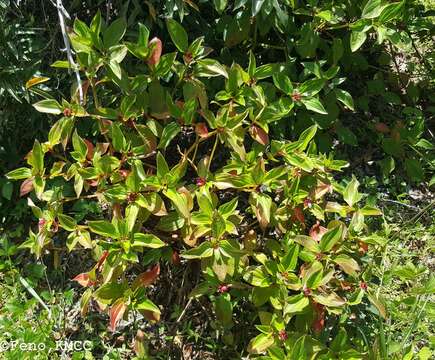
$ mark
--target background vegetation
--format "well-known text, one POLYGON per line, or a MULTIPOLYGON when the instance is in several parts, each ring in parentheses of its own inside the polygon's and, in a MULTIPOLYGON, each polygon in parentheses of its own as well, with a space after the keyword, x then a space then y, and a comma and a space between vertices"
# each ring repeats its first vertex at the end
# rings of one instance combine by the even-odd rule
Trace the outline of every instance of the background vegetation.
MULTIPOLYGON (((94 116, 100 107, 128 112, 120 100, 127 93, 115 74, 118 68, 106 57, 94 75, 91 61, 78 53, 90 53, 80 45, 95 14, 101 14, 102 30, 118 19, 125 19, 125 34, 117 40, 115 28, 108 38, 115 38, 114 44, 101 44, 102 53, 112 46, 128 43, 129 54, 121 64, 130 77, 154 76, 175 101, 184 101, 183 113, 175 107, 169 109, 171 119, 183 118, 183 122, 164 119, 165 140, 161 128, 153 138, 170 167, 181 162, 176 145, 185 150, 203 135, 204 128, 192 127, 201 111, 235 106, 238 113, 250 107, 256 111, 261 93, 251 94, 258 80, 271 121, 247 116, 244 133, 247 152, 256 161, 265 154, 273 155, 272 141, 312 143, 308 149, 300 147, 302 153, 320 162, 323 154, 349 162, 349 166, 327 175, 294 157, 273 164, 273 156, 264 159, 267 171, 282 166, 305 169, 307 177, 332 176, 335 194, 331 199, 343 203, 353 175, 358 179, 362 205, 382 210, 382 216, 366 217, 366 226, 356 231, 346 213, 342 221, 351 229, 351 239, 363 239, 358 248, 345 249, 363 271, 356 278, 346 272, 332 288, 348 301, 361 284, 369 290, 361 302, 336 315, 338 305, 324 304, 333 311, 311 323, 303 309, 288 323, 284 334, 280 318, 268 323, 264 313, 274 307, 266 304, 258 309, 246 299, 256 284, 246 276, 230 279, 250 288, 221 288, 233 283, 210 274, 200 277, 199 261, 181 257, 190 246, 180 241, 160 255, 160 277, 147 291, 147 297, 160 307, 160 322, 154 322, 133 311, 109 330, 109 316, 92 302, 86 316, 82 316, 84 288, 71 279, 92 269, 101 254, 99 246, 93 255, 81 242, 72 253, 65 246, 65 236, 29 252, 32 233, 41 232, 26 198, 39 202, 38 189, 28 194, 21 183, 5 176, 0 177, 0 341, 43 342, 47 349, 32 354, 13 349, 1 353, 6 359, 37 358, 60 358, 66 354, 53 350, 56 340, 92 340, 92 351, 70 351, 66 356, 76 359, 113 359, 148 358, 223 359, 254 358, 268 347, 267 359, 306 359, 316 346, 323 348, 317 358, 358 359, 431 359, 434 348, 433 255, 435 229, 433 222, 434 153, 434 32, 435 4, 430 1, 176 1, 86 1, 64 2, 71 19, 66 20, 83 80, 102 80, 97 91, 103 105, 96 104, 96 96, 89 90, 86 111, 94 116), (193 116, 186 107, 189 90, 182 87, 183 67, 193 69, 194 79, 205 83, 207 99, 195 94, 193 116), (155 47, 145 42, 138 23, 144 24, 152 38, 160 38, 168 69, 154 69, 155 47), (217 288, 201 297, 188 296, 204 279, 217 288), (183 31, 173 24, 181 24, 188 36, 189 51, 185 46, 183 31), (304 343, 294 344, 301 334, 310 335, 304 343), (192 42, 202 36, 203 41, 194 52, 192 42), (317 129, 311 142, 306 130, 317 129), (236 85, 225 78, 234 75, 236 85), (167 55, 178 52, 174 61, 167 55)), ((76 76, 59 62, 67 58, 55 2, 0 0, 0 174, 25 166, 35 139, 44 144, 59 116, 51 114, 71 108, 60 100, 77 101, 76 76), (45 103, 36 110, 32 105, 43 99, 57 99, 59 106, 45 103)), ((229 139, 213 152, 213 141, 205 140, 193 162, 197 166, 207 154, 213 158, 210 177, 189 171, 182 177, 197 200, 202 179, 216 183, 224 165, 241 173, 260 170, 237 162, 238 147, 229 139), (232 152, 233 163, 226 163, 232 152)), ((93 201, 74 201, 62 210, 76 221, 108 219, 120 194, 113 194, 107 209, 93 201)), ((283 225, 289 233, 307 234, 317 216, 299 198, 303 220, 283 225)), ((263 218, 248 208, 262 207, 240 194, 237 208, 242 216, 260 223, 263 218)), ((77 127, 81 137, 95 143, 102 140, 101 129, 87 124, 77 127)), ((150 109, 136 105, 155 120, 167 104, 163 97, 150 99, 150 109)), ((130 280, 157 260, 141 254, 139 266, 130 268, 125 277, 130 280)), ((262 251, 273 261, 283 261, 278 249, 262 245, 262 251)), ((269 234, 257 223, 253 228, 261 241, 269 234)), ((229 201, 239 192, 224 191, 219 204, 229 201)), ((281 185, 267 182, 266 197, 281 185)), ((45 154, 47 170, 55 163, 52 154, 45 154)), ((246 243, 233 250, 233 258, 248 248, 246 243)), ((212 132, 214 128, 205 114, 200 120, 212 132)), ((297 263, 313 261, 307 253, 297 263)), ((136 95, 155 92, 136 88, 136 95)), ((126 133, 128 119, 123 119, 121 130, 126 133)), ((81 163, 79 154, 67 163, 81 163)), ((100 45, 90 36, 93 50, 100 45)), ((113 129, 109 138, 116 149, 113 129)), ((249 265, 262 263, 251 257, 249 265)), ((155 156, 149 164, 159 167, 155 156)), ((61 223, 65 234, 72 229, 61 223)), ((55 189, 56 183, 49 183, 46 188, 55 189)), ((165 205, 178 209, 171 200, 165 205)))

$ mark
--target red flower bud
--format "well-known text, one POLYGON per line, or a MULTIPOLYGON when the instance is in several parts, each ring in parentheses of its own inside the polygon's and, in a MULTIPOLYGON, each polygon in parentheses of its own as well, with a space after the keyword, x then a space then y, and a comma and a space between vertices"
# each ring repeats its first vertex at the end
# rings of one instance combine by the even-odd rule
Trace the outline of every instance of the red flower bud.
POLYGON ((300 101, 302 97, 301 94, 295 92, 295 93, 292 94, 291 97, 293 100, 294 101, 300 101))
POLYGON ((360 288, 365 291, 367 290, 367 287, 368 289, 367 283, 362 281, 361 283, 360 281, 360 288))
POLYGON ((206 179, 202 177, 198 177, 196 180, 196 185, 200 187, 205 185, 206 183, 206 179))
POLYGON ((63 111, 63 115, 66 117, 70 117, 72 114, 72 110, 69 108, 65 108, 63 111))
POLYGON ((308 297, 309 296, 313 293, 312 292, 310 288, 304 288, 303 290, 304 296, 308 297))
POLYGON ((288 335, 285 330, 280 330, 278 334, 279 339, 282 341, 286 341, 288 339, 288 335))
POLYGON ((152 51, 150 56, 147 61, 148 65, 153 66, 159 63, 162 52, 162 43, 160 39, 156 37, 155 37, 149 41, 148 46, 152 48, 152 51))
POLYGON ((222 284, 218 286, 217 291, 220 293, 224 293, 228 292, 230 287, 229 286, 225 284, 222 284))

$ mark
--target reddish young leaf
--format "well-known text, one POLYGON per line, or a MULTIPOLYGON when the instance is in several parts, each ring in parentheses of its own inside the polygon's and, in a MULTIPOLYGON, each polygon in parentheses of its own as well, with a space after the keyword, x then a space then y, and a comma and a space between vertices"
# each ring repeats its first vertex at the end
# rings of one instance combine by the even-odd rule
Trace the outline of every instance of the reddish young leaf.
POLYGON ((384 134, 391 132, 389 128, 385 123, 379 122, 375 124, 375 127, 376 131, 377 131, 384 134))
POLYGON ((140 285, 145 287, 151 285, 157 278, 160 273, 160 266, 161 265, 157 264, 154 266, 149 270, 139 275, 138 276, 134 281, 132 285, 132 289, 137 289, 140 285))
POLYGON ((117 323, 121 320, 124 314, 127 307, 124 301, 125 300, 120 299, 122 300, 116 302, 110 309, 109 311, 110 321, 110 328, 112 332, 114 332, 116 328, 117 323))
POLYGON ((150 56, 147 61, 148 65, 153 66, 159 63, 162 52, 162 43, 160 39, 156 37, 155 37, 149 41, 148 46, 152 48, 152 51, 150 56))
POLYGON ((269 139, 268 135, 262 128, 255 125, 252 125, 249 130, 251 137, 259 143, 263 145, 267 145, 269 143, 269 139))
POLYGON ((97 270, 101 272, 102 268, 102 266, 104 263, 109 254, 109 252, 108 250, 104 250, 102 254, 96 265, 97 270))
POLYGON ((115 203, 112 208, 113 216, 114 218, 118 218, 118 219, 122 218, 122 216, 121 207, 119 203, 115 203))
POLYGON ((326 233, 328 229, 320 225, 319 221, 317 221, 311 228, 308 235, 318 242, 320 242, 321 239, 324 233, 326 233))
POLYGON ((160 314, 156 312, 154 312, 147 310, 139 310, 140 313, 148 320, 152 322, 156 322, 160 320, 160 314))
POLYGON ((33 177, 23 181, 20 186, 20 195, 21 197, 29 193, 33 190, 33 177))
POLYGON ((145 334, 140 330, 138 330, 134 340, 134 344, 133 345, 135 353, 139 358, 145 357, 146 353, 145 342, 145 334))
POLYGON ((110 144, 108 143, 97 143, 96 148, 97 146, 97 151, 101 153, 102 155, 106 153, 108 149, 110 144))
POLYGON ((359 252, 362 256, 363 255, 368 251, 368 244, 362 241, 359 241, 359 252))
POLYGON ((207 127, 205 123, 197 123, 195 126, 195 131, 198 136, 202 138, 204 138, 208 137, 208 131, 207 127))
POLYGON ((83 140, 85 141, 87 148, 87 152, 86 157, 88 160, 92 160, 94 153, 94 146, 89 140, 85 139, 83 140))
POLYGON ((295 220, 299 221, 300 223, 304 225, 305 223, 305 218, 303 212, 303 210, 298 206, 293 210, 293 214, 292 219, 295 220))
POLYGON ((86 287, 95 285, 95 281, 92 281, 88 273, 81 273, 71 280, 76 281, 77 281, 81 286, 86 287))
POLYGON ((172 253, 171 260, 172 264, 178 266, 180 263, 180 259, 179 252, 177 250, 173 250, 172 253))
POLYGON ((333 188, 331 184, 327 184, 320 182, 317 186, 314 191, 314 198, 317 200, 321 198, 326 194, 332 192, 333 188))
POLYGON ((315 333, 320 333, 323 329, 325 325, 325 309, 324 305, 314 302, 313 303, 314 310, 316 314, 316 315, 315 319, 312 324, 312 328, 315 333))

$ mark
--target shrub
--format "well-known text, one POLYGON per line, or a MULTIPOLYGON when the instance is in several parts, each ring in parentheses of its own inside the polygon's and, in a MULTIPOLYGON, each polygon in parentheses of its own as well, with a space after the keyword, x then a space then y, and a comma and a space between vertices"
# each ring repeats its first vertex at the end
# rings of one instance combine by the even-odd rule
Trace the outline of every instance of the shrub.
MULTIPOLYGON (((246 69, 235 63, 227 67, 211 57, 202 37, 189 42, 187 33, 179 23, 170 19, 166 24, 176 52, 164 53, 162 41, 155 37, 149 40, 149 30, 141 23, 136 41, 122 41, 127 27, 122 18, 105 27, 98 12, 89 26, 79 20, 74 21, 74 31, 70 36, 84 80, 84 101, 80 103, 77 87, 73 87, 71 100, 44 99, 34 105, 38 111, 62 116, 51 129, 46 142, 36 141, 27 157, 28 166, 8 173, 10 179, 23 179, 21 194, 36 193, 27 200, 39 222, 23 245, 39 258, 48 251, 83 248, 91 250, 96 260, 95 266, 73 279, 86 288, 82 296, 81 311, 84 316, 93 301, 109 313, 111 329, 115 330, 117 323, 131 311, 138 311, 151 321, 157 321, 164 310, 148 298, 148 287, 153 284, 157 286, 162 264, 187 266, 200 260, 203 281, 189 294, 192 298, 207 295, 213 304, 217 321, 227 344, 233 344, 234 311, 248 311, 259 333, 248 344, 250 353, 259 354, 267 350, 270 359, 305 353, 327 358, 334 356, 361 356, 367 345, 353 337, 347 342, 346 323, 366 295, 382 314, 383 306, 367 286, 369 276, 363 256, 371 239, 365 236, 364 217, 381 213, 369 204, 360 205, 359 182, 354 178, 345 185, 336 182, 332 176, 348 164, 319 152, 313 139, 318 126, 308 127, 294 142, 275 136, 269 131, 276 122, 301 108, 316 113, 327 113, 318 96, 320 91, 333 94, 348 107, 352 107, 351 97, 334 78, 338 67, 306 73, 302 82, 291 81, 281 64, 259 64, 251 51, 246 69), (98 203, 102 216, 76 214, 73 205, 84 201, 98 203), (334 324, 332 332, 324 324, 334 324)), ((69 67, 67 62, 57 61, 55 67, 69 67)))

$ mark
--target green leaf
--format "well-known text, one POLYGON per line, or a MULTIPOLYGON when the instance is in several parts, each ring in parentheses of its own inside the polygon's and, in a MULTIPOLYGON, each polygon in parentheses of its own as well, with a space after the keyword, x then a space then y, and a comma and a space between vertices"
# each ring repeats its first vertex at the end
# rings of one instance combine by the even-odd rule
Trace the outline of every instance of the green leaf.
POLYGON ((219 322, 224 326, 230 326, 232 323, 232 302, 223 295, 221 295, 217 297, 215 304, 215 308, 216 316, 219 322))
POLYGON ((107 49, 115 45, 118 45, 119 41, 121 40, 125 33, 127 25, 126 20, 123 18, 119 18, 113 22, 107 27, 103 33, 103 42, 106 49, 107 49))
POLYGON ((381 316, 385 319, 386 319, 387 315, 387 313, 384 302, 381 298, 378 297, 374 294, 370 292, 367 292, 367 296, 369 300, 376 308, 381 316))
POLYGON ((284 309, 283 308, 284 315, 298 313, 302 311, 309 305, 309 301, 308 297, 304 296, 304 294, 297 294, 299 295, 290 296, 286 298, 284 309))
POLYGON ((83 161, 86 159, 87 150, 87 146, 85 142, 78 134, 76 129, 73 134, 72 139, 73 147, 75 151, 79 154, 80 154, 80 160, 83 161))
POLYGON ((96 299, 105 304, 109 304, 113 302, 124 295, 124 290, 125 292, 126 288, 125 284, 113 283, 109 283, 102 285, 100 288, 95 291, 94 296, 96 299))
POLYGON ((28 168, 23 167, 16 169, 9 172, 4 175, 9 179, 17 180, 30 178, 32 175, 32 173, 30 169, 28 168))
POLYGON ((274 339, 273 334, 260 334, 251 340, 248 346, 248 352, 254 354, 261 354, 274 344, 274 339))
POLYGON ((330 307, 339 307, 344 306, 346 302, 336 294, 335 293, 331 293, 327 295, 326 294, 322 294, 318 293, 320 294, 315 294, 314 293, 313 298, 317 303, 330 307))
POLYGON ((287 272, 288 271, 294 271, 296 268, 299 252, 299 245, 297 244, 291 244, 288 250, 285 255, 281 260, 281 264, 287 272))
POLYGON ((11 199, 13 192, 13 183, 9 181, 5 181, 1 187, 1 192, 3 197, 8 200, 12 200, 11 199))
POLYGON ((151 312, 160 314, 161 313, 160 308, 147 298, 141 300, 133 307, 137 310, 142 310, 151 311, 151 312))
POLYGON ((382 215, 382 211, 375 207, 369 206, 367 205, 360 209, 360 213, 361 211, 362 215, 371 216, 378 216, 382 215))
POLYGON ((421 139, 414 145, 425 150, 433 150, 435 149, 435 145, 429 141, 423 138, 421 139))
POLYGON ((214 6, 217 12, 220 14, 224 11, 227 5, 228 1, 229 0, 213 0, 214 6))
POLYGON ((271 282, 266 271, 263 266, 252 266, 248 268, 244 274, 242 278, 250 284, 257 287, 267 287, 271 285, 271 282))
POLYGON ((156 236, 152 234, 135 233, 133 237, 134 241, 133 240, 132 246, 134 247, 138 246, 138 247, 159 248, 166 246, 166 244, 156 236))
POLYGON ((342 268, 344 272, 351 275, 355 274, 355 272, 360 270, 360 268, 358 264, 354 259, 349 256, 344 254, 341 254, 336 257, 332 260, 342 268))
POLYGON ((67 215, 63 214, 58 214, 58 217, 61 227, 68 231, 72 231, 76 230, 77 224, 76 220, 73 218, 67 215))
POLYGON ((319 99, 315 98, 305 98, 301 99, 301 101, 305 106, 308 110, 311 110, 317 113, 324 114, 328 114, 328 112, 327 112, 322 104, 319 99))
POLYGON ((166 23, 167 23, 167 27, 171 38, 174 44, 180 51, 184 53, 188 48, 188 36, 186 32, 182 26, 176 21, 172 19, 168 19, 166 23))
POLYGON ((342 239, 341 238, 343 233, 343 226, 339 225, 329 230, 325 233, 323 235, 320 242, 320 246, 321 252, 329 252, 337 242, 342 239))
POLYGON ((38 140, 35 140, 31 155, 28 160, 29 164, 33 167, 32 174, 42 174, 44 171, 44 153, 41 145, 38 140))
POLYGON ((308 80, 299 86, 301 87, 298 88, 298 92, 304 96, 305 97, 311 97, 319 93, 323 88, 325 84, 325 79, 320 79, 314 78, 316 79, 312 79, 308 80))
POLYGON ((209 241, 205 241, 198 246, 182 253, 181 254, 182 257, 188 259, 198 259, 211 257, 213 254, 213 247, 212 249, 211 244, 209 241))
POLYGON ((310 289, 316 289, 321 283, 323 276, 323 268, 322 264, 318 261, 314 261, 305 272, 304 274, 303 281, 304 286, 310 289))
POLYGON ((276 87, 286 94, 290 94, 293 93, 293 87, 290 78, 286 75, 280 72, 275 73, 277 74, 273 74, 273 82, 276 87))
POLYGON ((215 239, 220 239, 225 232, 226 228, 226 224, 225 219, 218 213, 220 212, 215 211, 213 215, 212 224, 211 226, 212 230, 212 234, 215 239))
POLYGON ((317 125, 313 125, 303 131, 299 137, 298 142, 300 143, 298 146, 298 150, 303 151, 305 151, 310 142, 314 137, 317 131, 317 125))
POLYGON ((128 146, 127 147, 127 142, 123 133, 121 129, 121 127, 119 123, 113 123, 112 126, 111 137, 112 135, 112 144, 116 151, 121 152, 126 151, 128 146))
POLYGON ((343 43, 341 39, 334 36, 332 49, 333 57, 333 63, 335 64, 339 63, 338 62, 342 57, 344 53, 343 43))
POLYGON ((351 110, 354 110, 354 103, 352 97, 349 92, 346 91, 341 89, 336 89, 334 90, 337 100, 338 100, 344 104, 345 106, 351 110))
POLYGON ((252 16, 256 16, 260 11, 262 7, 265 0, 252 0, 252 16))
POLYGON ((91 231, 97 234, 108 237, 113 238, 118 238, 119 234, 117 230, 113 224, 107 221, 103 220, 98 220, 96 221, 89 221, 88 224, 91 231))
POLYGON ((163 130, 162 135, 160 139, 160 141, 158 145, 158 149, 166 149, 172 139, 181 131, 181 127, 175 122, 170 122, 163 130))
POLYGON ((169 168, 163 155, 159 152, 157 155, 157 175, 159 178, 163 178, 165 175, 169 173, 169 168))
POLYGON ((178 213, 184 217, 184 218, 188 218, 190 217, 190 213, 189 208, 188 199, 186 195, 178 192, 176 189, 168 188, 164 193, 171 201, 178 213))
POLYGON ((38 111, 44 113, 56 114, 57 115, 62 113, 63 108, 56 100, 52 99, 45 99, 33 104, 33 107, 38 111))
POLYGON ((405 3, 404 1, 400 1, 402 2, 391 3, 383 7, 381 14, 379 16, 379 22, 383 24, 395 19, 399 19, 402 17, 403 11, 403 7, 405 3))
POLYGON ((381 4, 382 4, 382 0, 368 0, 362 12, 362 18, 370 19, 379 16, 381 13, 383 8, 381 4))
POLYGON ((358 50, 363 44, 365 41, 367 37, 367 36, 366 32, 360 31, 352 31, 350 38, 350 43, 351 51, 354 52, 358 50))
POLYGON ((358 191, 359 184, 358 180, 354 177, 352 177, 352 179, 347 185, 343 193, 343 197, 347 204, 351 207, 356 203, 362 198, 362 196, 358 191))
POLYGON ((408 158, 406 159, 405 160, 405 167, 408 177, 415 181, 423 181, 424 177, 424 170, 421 163, 418 159, 414 159, 408 158))

